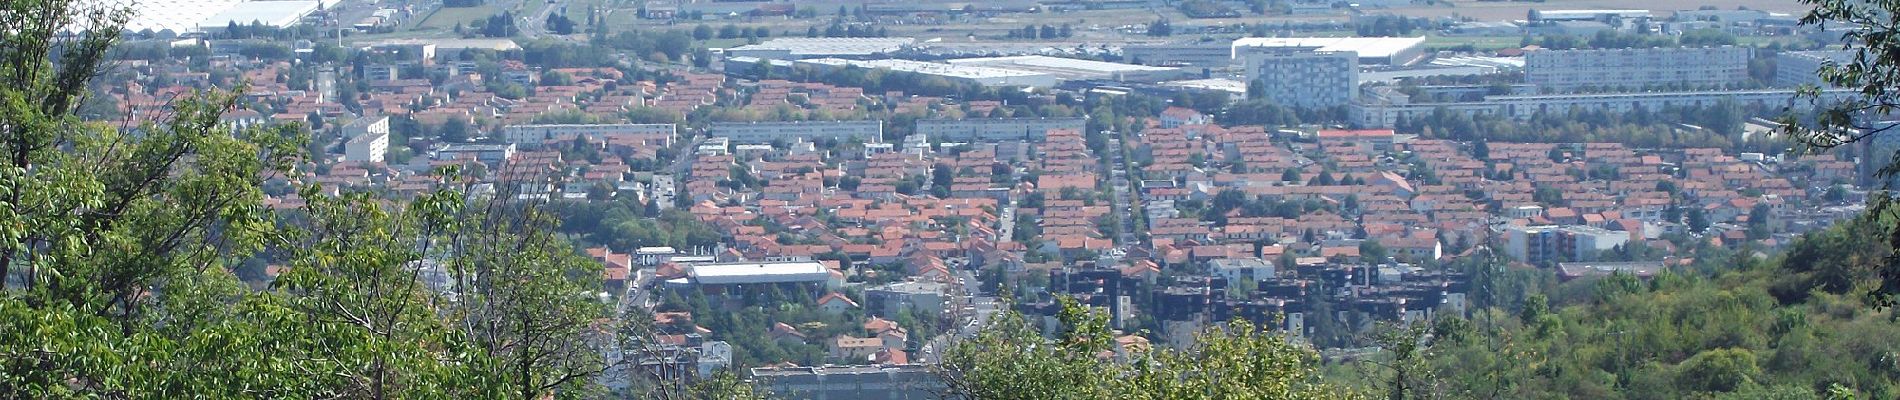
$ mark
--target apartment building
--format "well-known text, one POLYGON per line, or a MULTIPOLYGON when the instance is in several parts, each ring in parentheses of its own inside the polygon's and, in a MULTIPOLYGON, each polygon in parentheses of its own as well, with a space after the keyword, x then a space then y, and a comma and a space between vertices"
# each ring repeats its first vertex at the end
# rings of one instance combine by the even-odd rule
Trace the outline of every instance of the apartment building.
POLYGON ((1358 54, 1348 51, 1322 51, 1312 48, 1263 47, 1247 49, 1241 56, 1246 60, 1244 74, 1248 82, 1259 82, 1249 87, 1263 89, 1263 94, 1249 94, 1249 97, 1263 98, 1282 105, 1299 108, 1327 108, 1347 105, 1352 102, 1358 92, 1358 54))
POLYGON ((1540 50, 1526 53, 1525 69, 1527 82, 1541 89, 1565 92, 1588 87, 1634 89, 1666 85, 1685 85, 1711 87, 1738 84, 1748 81, 1748 64, 1753 50, 1746 47, 1724 46, 1720 47, 1685 48, 1540 50))
POLYGON ((872 120, 856 120, 852 121, 807 121, 714 123, 708 130, 709 136, 729 139, 733 143, 770 143, 777 140, 791 142, 800 139, 815 141, 820 138, 829 138, 839 141, 855 138, 868 142, 876 142, 882 139, 882 125, 880 121, 872 120))

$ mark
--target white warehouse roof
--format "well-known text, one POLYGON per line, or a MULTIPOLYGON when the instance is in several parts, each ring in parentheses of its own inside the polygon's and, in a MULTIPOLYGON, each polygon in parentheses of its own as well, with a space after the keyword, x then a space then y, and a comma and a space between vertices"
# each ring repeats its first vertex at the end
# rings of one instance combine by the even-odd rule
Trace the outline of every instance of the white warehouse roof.
POLYGON ((972 79, 979 79, 1025 77, 1037 77, 1047 75, 1042 73, 995 68, 937 63, 895 59, 865 60, 850 60, 827 58, 823 59, 802 60, 807 63, 839 67, 850 65, 862 68, 886 69, 902 72, 909 72, 948 77, 972 79))
POLYGON ((914 38, 773 38, 762 43, 731 48, 726 50, 729 53, 735 52, 742 54, 757 52, 781 52, 800 57, 815 56, 862 56, 896 51, 915 42, 914 38))
POLYGON ((297 24, 304 17, 318 10, 321 3, 317 1, 249 1, 240 3, 206 19, 199 25, 206 29, 221 29, 233 22, 246 25, 254 21, 273 27, 284 27, 297 24))
POLYGON ((720 284, 751 284, 813 282, 824 282, 830 278, 830 269, 818 262, 808 261, 795 262, 725 263, 702 264, 692 265, 690 273, 691 279, 699 284, 715 285, 720 284))
POLYGON ((1036 55, 974 58, 947 60, 949 64, 999 68, 1046 73, 1066 79, 1118 79, 1123 76, 1151 74, 1155 75, 1179 72, 1178 68, 1161 67, 1077 59, 1036 55))
POLYGON ((1399 37, 1315 37, 1311 38, 1242 38, 1234 41, 1232 47, 1237 50, 1243 47, 1317 47, 1317 51, 1355 51, 1360 58, 1388 58, 1405 51, 1421 47, 1425 41, 1424 37, 1405 38, 1399 37))
POLYGON ((86 6, 97 7, 107 6, 132 8, 133 15, 122 29, 132 32, 149 30, 156 32, 170 30, 175 33, 197 32, 201 29, 222 29, 234 21, 244 25, 256 21, 269 26, 280 27, 296 24, 303 17, 319 9, 322 2, 297 0, 285 1, 199 0, 142 0, 134 2, 124 2, 113 0, 81 0, 86 6))

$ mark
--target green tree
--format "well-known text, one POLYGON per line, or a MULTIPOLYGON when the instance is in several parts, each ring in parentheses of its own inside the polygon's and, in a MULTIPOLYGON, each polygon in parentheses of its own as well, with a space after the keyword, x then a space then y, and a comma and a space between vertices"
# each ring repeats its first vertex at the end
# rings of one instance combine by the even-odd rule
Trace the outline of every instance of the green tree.
POLYGON ((466 195, 450 173, 440 188, 408 201, 390 201, 361 191, 330 197, 312 185, 301 188, 304 208, 281 216, 264 205, 263 182, 304 164, 303 139, 292 126, 231 131, 218 118, 236 105, 236 94, 199 92, 171 104, 171 117, 127 130, 81 121, 70 114, 130 12, 63 1, 0 2, 0 32, 0 122, 0 151, 11 164, 0 165, 0 195, 5 202, 0 231, 0 311, 0 398, 536 398, 587 393, 606 364, 594 342, 605 307, 595 296, 599 269, 550 233, 551 220, 531 208, 506 208, 466 195), (288 267, 266 290, 247 290, 230 272, 259 257, 288 267))
MULTIPOLYGON (((1845 49, 1857 52, 1858 56, 1846 62, 1824 64, 1818 74, 1826 84, 1856 90, 1858 95, 1842 98, 1824 97, 1818 87, 1804 88, 1799 94, 1818 109, 1811 115, 1790 114, 1782 118, 1784 133, 1797 138, 1809 149, 1826 149, 1866 140, 1875 135, 1893 135, 1895 125, 1875 123, 1868 115, 1889 113, 1900 106, 1900 64, 1900 54, 1889 50, 1900 47, 1900 28, 1891 23, 1891 16, 1900 10, 1900 5, 1887 3, 1871 4, 1847 0, 1802 0, 1803 4, 1814 8, 1800 19, 1800 25, 1843 27, 1839 38, 1845 49)), ((1900 258, 1888 257, 1888 261, 1879 269, 1880 283, 1868 291, 1870 297, 1885 307, 1900 304, 1900 258)), ((1884 179, 1900 174, 1900 163, 1891 162, 1900 158, 1900 152, 1896 152, 1879 165, 1876 175, 1884 179)), ((1880 215, 1892 202, 1888 196, 1876 196, 1872 214, 1880 215)), ((1889 227, 1888 234, 1894 241, 1900 241, 1900 230, 1889 227)))
POLYGON ((1197 335, 1194 346, 1178 351, 1148 351, 1140 347, 1117 349, 1105 315, 1095 312, 1067 297, 1057 297, 1062 309, 1057 317, 1063 326, 1053 339, 1043 337, 1018 313, 1004 312, 972 339, 956 344, 946 354, 939 372, 955 394, 982 399, 1342 399, 1363 398, 1362 394, 1322 382, 1315 368, 1318 354, 1241 319, 1197 335), (1129 360, 1125 363, 1098 356, 1113 351, 1120 351, 1129 360))
POLYGON ((1761 372, 1757 364, 1757 360, 1753 352, 1745 349, 1716 349, 1699 353, 1686 360, 1680 365, 1676 380, 1686 389, 1705 392, 1732 392, 1752 383, 1761 372))

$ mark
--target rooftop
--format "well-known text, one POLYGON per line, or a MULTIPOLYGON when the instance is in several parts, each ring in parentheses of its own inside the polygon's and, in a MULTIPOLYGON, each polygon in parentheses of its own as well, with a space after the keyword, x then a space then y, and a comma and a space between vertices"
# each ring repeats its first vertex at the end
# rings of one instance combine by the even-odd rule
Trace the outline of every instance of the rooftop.
POLYGON ((1631 274, 1640 277, 1646 277, 1651 276, 1663 269, 1663 263, 1659 261, 1637 261, 1635 262, 1562 262, 1558 266, 1562 275, 1570 277, 1593 276, 1602 276, 1617 273, 1631 274))
POLYGON ((1244 38, 1233 41, 1232 47, 1237 50, 1243 47, 1314 47, 1318 51, 1352 51, 1362 58, 1381 58, 1390 57, 1406 50, 1422 46, 1425 41, 1424 37, 1314 37, 1310 38, 1244 38))
POLYGON ((1178 71, 1178 68, 1160 67, 1035 55, 993 57, 946 60, 949 64, 991 67, 1048 73, 1067 79, 1095 79, 1114 78, 1116 74, 1133 73, 1158 73, 1178 71))
POLYGON ((700 284, 736 284, 759 283, 810 282, 824 281, 830 277, 830 270, 821 263, 813 261, 800 261, 796 262, 730 263, 701 264, 692 266, 690 276, 700 284))
POLYGON ((903 72, 909 72, 949 77, 975 79, 985 78, 1029 77, 1047 75, 1042 73, 1007 69, 937 63, 893 59, 871 60, 850 60, 831 58, 803 60, 807 63, 832 66, 854 66, 864 68, 875 68, 903 72))
POLYGON ((747 45, 727 49, 727 51, 785 51, 795 55, 825 56, 868 55, 896 51, 915 42, 914 38, 774 38, 759 44, 747 45))

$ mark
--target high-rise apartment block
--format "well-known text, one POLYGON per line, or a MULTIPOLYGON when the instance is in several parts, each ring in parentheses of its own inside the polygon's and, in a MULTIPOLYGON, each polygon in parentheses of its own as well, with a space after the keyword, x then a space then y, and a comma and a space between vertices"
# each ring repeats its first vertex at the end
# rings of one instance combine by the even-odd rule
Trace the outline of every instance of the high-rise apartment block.
POLYGON ((1743 83, 1749 79, 1748 65, 1752 50, 1745 47, 1723 46, 1721 47, 1621 49, 1539 50, 1526 53, 1525 69, 1527 82, 1541 89, 1557 91, 1573 91, 1585 87, 1632 89, 1656 86, 1683 85, 1694 87, 1716 87, 1743 83))
POLYGON ((1281 105, 1299 108, 1325 108, 1349 105, 1358 91, 1357 87, 1359 56, 1353 51, 1322 51, 1312 48, 1274 47, 1237 49, 1237 55, 1245 59, 1245 76, 1249 83, 1249 90, 1263 90, 1260 94, 1248 93, 1249 97, 1262 98, 1281 105))

